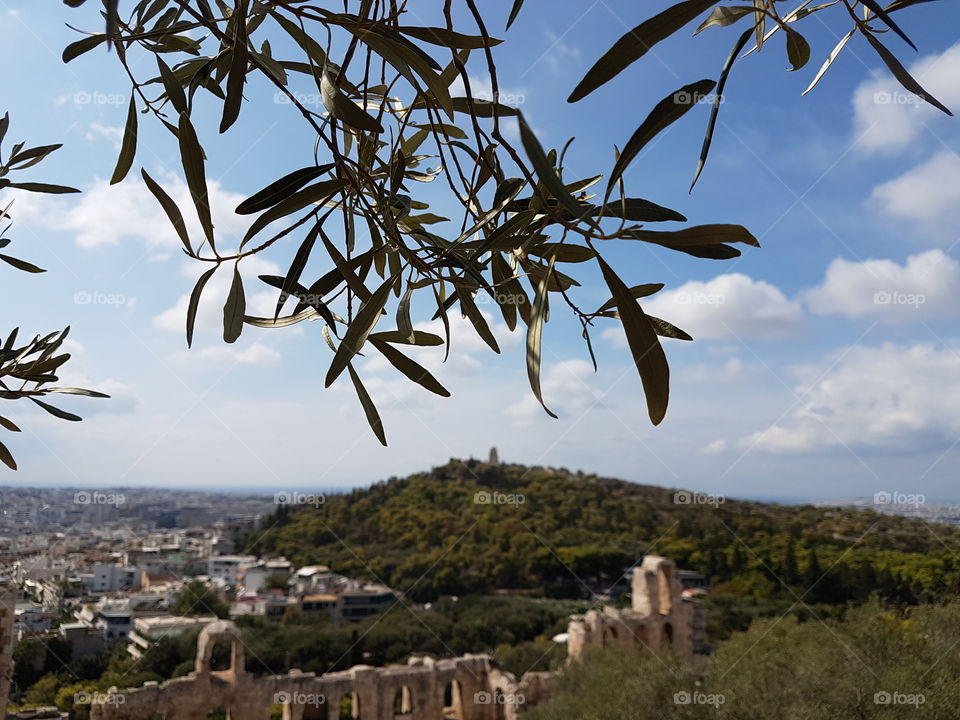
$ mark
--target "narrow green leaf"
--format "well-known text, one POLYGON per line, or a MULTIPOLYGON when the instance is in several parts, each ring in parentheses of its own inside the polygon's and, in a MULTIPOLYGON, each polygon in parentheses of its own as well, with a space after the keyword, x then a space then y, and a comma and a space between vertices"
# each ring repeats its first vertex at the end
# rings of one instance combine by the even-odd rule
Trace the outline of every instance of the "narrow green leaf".
POLYGON ((451 392, 444 388, 428 370, 399 351, 386 342, 371 335, 369 340, 393 366, 411 380, 432 392, 443 397, 449 397, 451 392))
POLYGON ((690 187, 691 193, 704 168, 711 146, 726 83, 731 69, 738 55, 753 34, 752 30, 748 29, 741 35, 728 56, 722 69, 716 90, 706 131, 694 177, 690 187))
POLYGON ((713 90, 716 84, 713 80, 706 79, 685 86, 667 96, 657 104, 627 142, 616 162, 610 176, 607 189, 607 198, 611 194, 612 190, 630 163, 639 153, 647 143, 663 130, 675 122, 696 105, 701 97, 713 90))
MULTIPOLYGON (((395 28, 401 33, 432 44, 454 49, 479 49, 485 47, 484 38, 480 36, 474 36, 466 35, 439 27, 424 27, 403 26, 395 28)), ((489 46, 493 47, 502 43, 501 39, 489 38, 489 46)))
POLYGON ((33 273, 40 273, 45 272, 45 270, 28 262, 4 254, 0 254, 0 260, 1 260, 22 271, 33 273))
POLYGON ((246 304, 241 275, 235 265, 232 282, 223 310, 223 338, 226 343, 234 343, 242 333, 246 304))
POLYGON ((12 455, 6 446, 0 441, 0 459, 6 466, 15 471, 17 470, 17 465, 12 455))
POLYGON ((839 55, 846 44, 852 37, 856 31, 856 28, 853 28, 840 40, 831 52, 807 88, 803 91, 802 95, 805 95, 811 91, 824 75, 839 55))
POLYGON ((65 420, 73 422, 77 422, 82 420, 82 418, 72 413, 68 412, 32 397, 29 397, 30 400, 53 416, 65 420))
POLYGON ((52 194, 59 194, 78 193, 82 191, 72 187, 44 183, 32 182, 11 182, 7 187, 25 190, 25 191, 52 194))
POLYGON ((566 188, 553 165, 548 159, 540 143, 526 122, 522 114, 519 114, 519 121, 520 137, 526 153, 534 168, 541 183, 558 202, 575 215, 582 214, 583 210, 580 205, 566 188))
POLYGON ((387 443, 383 424, 375 405, 363 385, 359 377, 351 365, 347 366, 348 371, 362 406, 369 425, 382 445, 386 447, 387 443))
MULTIPOLYGON (((188 112, 188 107, 186 95, 179 79, 158 54, 157 61, 161 81, 164 87, 166 95, 178 116, 182 113, 188 112)), ((131 103, 134 97, 131 94, 131 103)))
POLYGON ((395 277, 390 277, 372 294, 369 300, 362 305, 349 326, 338 348, 325 379, 325 387, 329 387, 351 362, 353 358, 360 350, 379 320, 393 286, 396 281, 395 277))
POLYGON ((523 5, 524 0, 514 0, 508 19, 506 23, 505 30, 509 30, 511 26, 516 19, 523 5))
POLYGON ((500 349, 496 340, 485 319, 475 303, 471 291, 457 286, 456 290, 463 313, 472 323, 478 334, 491 349, 496 353, 500 354, 500 349))
POLYGON ((147 187, 156 198, 160 204, 181 240, 184 247, 189 255, 193 254, 188 235, 184 219, 177 205, 163 189, 160 185, 153 180, 148 174, 145 169, 141 169, 141 174, 147 187))
POLYGON ((710 15, 697 29, 694 33, 695 35, 712 26, 728 26, 733 24, 746 15, 752 14, 755 10, 754 6, 750 5, 741 5, 737 6, 716 6, 710 15))
POLYGON ((917 51, 917 47, 902 30, 889 16, 876 0, 860 0, 861 3, 872 11, 891 29, 913 48, 914 51, 917 51))
POLYGON ((296 212, 312 204, 320 204, 326 202, 334 194, 348 184, 348 180, 337 178, 316 183, 294 193, 259 216, 251 225, 241 242, 241 247, 270 223, 296 212))
POLYGON ((568 99, 570 103, 576 102, 610 80, 631 64, 646 54, 648 50, 686 25, 715 4, 718 0, 685 0, 663 11, 642 23, 621 37, 591 68, 573 91, 568 99))
POLYGON ((669 366, 655 330, 629 289, 602 258, 598 257, 598 263, 618 309, 618 313, 636 366, 641 379, 646 399, 649 417, 653 425, 659 425, 665 416, 669 400, 669 366))
POLYGON ((131 167, 135 157, 137 142, 138 122, 136 105, 133 92, 131 95, 126 123, 119 156, 110 183, 111 185, 119 183, 125 178, 131 167))
MULTIPOLYGON (((637 298, 646 297, 652 295, 661 290, 665 286, 661 283, 649 283, 635 286, 628 289, 632 297, 637 298)), ((599 314, 611 309, 616 306, 616 301, 612 298, 598 308, 595 314, 599 314)))
POLYGON ((546 311, 547 304, 549 279, 553 269, 554 261, 551 257, 547 270, 543 275, 537 286, 526 337, 526 365, 528 378, 533 394, 548 415, 556 419, 558 416, 547 407, 543 400, 540 379, 542 340, 542 332, 546 311))
POLYGON ((321 95, 324 107, 333 117, 358 130, 378 134, 383 132, 383 127, 379 122, 343 94, 336 86, 330 76, 329 72, 325 70, 321 77, 321 95))
POLYGON ((269 208, 279 203, 301 188, 308 182, 320 176, 333 168, 333 164, 329 163, 316 166, 310 166, 292 172, 275 181, 254 194, 239 204, 235 210, 236 214, 252 214, 269 208))
POLYGON ((178 135, 181 158, 187 184, 191 194, 202 227, 210 247, 214 249, 214 235, 209 202, 207 185, 205 175, 203 151, 187 113, 181 113, 179 121, 178 135))
POLYGON ((0 416, 0 426, 11 432, 20 432, 20 428, 14 423, 8 419, 0 416))
POLYGON ((234 124, 239 115, 243 99, 243 93, 249 61, 249 51, 247 45, 246 11, 247 5, 246 0, 237 0, 229 25, 232 30, 232 61, 226 84, 226 96, 223 106, 223 112, 219 130, 222 135, 234 124))
POLYGON ((107 36, 99 34, 85 37, 68 45, 64 50, 62 54, 62 59, 64 63, 68 63, 77 57, 95 48, 107 40, 107 36))
POLYGON ((442 338, 431 333, 415 330, 413 333, 412 339, 398 331, 388 331, 373 333, 369 336, 371 339, 375 338, 378 340, 398 344, 406 344, 420 346, 438 346, 444 343, 442 338))
POLYGON ((192 346, 192 342, 196 317, 202 292, 205 285, 216 270, 218 266, 215 266, 201 275, 192 291, 189 299, 186 320, 186 336, 188 348, 192 346))
POLYGON ((934 97, 925 91, 921 85, 912 77, 892 53, 869 31, 860 28, 862 32, 891 72, 904 88, 950 116, 954 114, 934 97))
POLYGON ((809 44, 801 34, 788 26, 785 26, 786 36, 786 47, 788 58, 792 66, 789 71, 795 71, 800 69, 806 65, 809 60, 811 52, 809 44))

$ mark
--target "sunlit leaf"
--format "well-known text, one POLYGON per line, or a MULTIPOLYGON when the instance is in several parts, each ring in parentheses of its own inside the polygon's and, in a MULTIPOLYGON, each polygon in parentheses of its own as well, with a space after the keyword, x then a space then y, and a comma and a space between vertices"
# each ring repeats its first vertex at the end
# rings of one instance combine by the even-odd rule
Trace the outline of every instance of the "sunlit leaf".
POLYGON ((645 54, 655 45, 671 35, 693 20, 715 4, 717 0, 685 0, 661 12, 637 26, 623 36, 593 65, 568 98, 568 102, 576 102, 607 82, 645 54))
POLYGON ((550 417, 557 418, 556 414, 547 407, 543 400, 540 379, 542 340, 542 333, 548 301, 548 280, 553 268, 553 260, 551 259, 546 272, 537 285, 526 336, 526 365, 529 384, 534 395, 545 411, 550 417))

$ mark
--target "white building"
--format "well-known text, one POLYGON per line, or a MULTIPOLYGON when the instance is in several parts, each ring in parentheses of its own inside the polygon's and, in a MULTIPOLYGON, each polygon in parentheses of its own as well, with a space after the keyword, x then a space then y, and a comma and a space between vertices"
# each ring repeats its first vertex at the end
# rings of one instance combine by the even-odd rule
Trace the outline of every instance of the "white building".
POLYGON ((240 569, 242 565, 254 565, 258 559, 254 556, 228 555, 208 557, 207 568, 207 573, 210 578, 214 580, 219 580, 229 587, 236 587, 239 581, 240 569))

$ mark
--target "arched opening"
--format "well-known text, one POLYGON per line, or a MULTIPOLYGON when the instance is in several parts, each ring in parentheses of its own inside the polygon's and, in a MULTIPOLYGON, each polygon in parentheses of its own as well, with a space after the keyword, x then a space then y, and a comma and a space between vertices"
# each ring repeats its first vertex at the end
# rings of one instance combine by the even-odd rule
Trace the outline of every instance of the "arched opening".
POLYGON ((616 643, 619 639, 619 634, 618 629, 614 626, 608 626, 604 632, 604 644, 611 644, 616 643))
POLYGON ((660 565, 658 581, 659 589, 659 612, 662 614, 670 614, 672 610, 672 566, 665 563, 660 565))
POLYGON ((230 713, 224 708, 218 708, 208 714, 206 720, 230 720, 230 713))
POLYGON ((493 695, 494 715, 495 720, 505 720, 505 707, 506 699, 503 692, 500 688, 496 688, 493 695))
POLYGON ((673 629, 671 623, 665 623, 663 627, 663 640, 665 645, 673 645, 673 629))
POLYGON ((215 640, 210 657, 210 671, 223 671, 231 669, 233 643, 231 639, 224 637, 220 637, 215 640))
POLYGON ((302 715, 302 720, 328 720, 329 716, 328 709, 325 698, 321 695, 307 694, 308 703, 304 706, 304 711, 302 715))
POLYGON ((460 683, 455 679, 445 685, 443 700, 443 716, 444 720, 463 720, 462 698, 462 694, 460 683))
POLYGON ((412 712, 412 696, 409 687, 404 685, 395 692, 393 700, 392 711, 394 720, 409 720, 413 717, 412 712))
POLYGON ((339 720, 354 720, 360 717, 360 700, 359 695, 355 692, 347 692, 341 699, 339 705, 339 712, 338 716, 339 720))

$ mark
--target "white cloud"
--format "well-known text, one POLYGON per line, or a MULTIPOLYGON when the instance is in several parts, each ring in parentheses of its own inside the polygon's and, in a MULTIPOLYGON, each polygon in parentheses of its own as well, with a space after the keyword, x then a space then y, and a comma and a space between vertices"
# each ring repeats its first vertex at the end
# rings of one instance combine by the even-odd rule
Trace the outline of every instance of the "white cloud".
MULTIPOLYGON (((734 273, 718 276, 707 282, 691 281, 673 290, 663 291, 641 303, 645 311, 670 322, 686 331, 696 339, 727 339, 784 336, 795 332, 804 324, 800 304, 785 297, 781 291, 765 281, 755 280, 744 274, 734 273)), ((622 348, 626 345, 621 327, 610 327, 601 336, 622 348)))
POLYGON ((681 368, 678 374, 678 380, 683 383, 706 382, 714 383, 719 382, 732 382, 739 381, 752 376, 757 372, 760 366, 744 363, 740 358, 732 357, 721 363, 699 363, 681 368))
POLYGON ((854 450, 889 451, 916 451, 948 447, 960 435, 960 355, 951 349, 939 349, 925 343, 910 347, 886 344, 879 347, 854 347, 826 358, 816 365, 798 369, 800 384, 796 389, 799 407, 785 418, 742 440, 741 445, 774 452, 807 452, 842 447, 854 450))
MULTIPOLYGON (((244 283, 247 309, 246 314, 272 318, 279 292, 266 286, 256 277, 261 274, 280 274, 278 266, 257 256, 251 256, 240 262, 239 267, 244 283)), ((195 324, 195 339, 206 334, 219 336, 222 332, 223 320, 222 310, 232 281, 232 267, 221 267, 205 285, 198 309, 195 324)), ((190 295, 188 291, 179 297, 175 305, 154 317, 153 324, 158 328, 183 335, 185 331, 185 321, 190 295)), ((209 268, 208 264, 190 260, 184 263, 181 273, 195 282, 201 273, 209 268)), ((269 330, 265 332, 284 332, 289 333, 298 329, 294 326, 283 330, 269 330)), ((248 326, 243 329, 246 334, 255 329, 248 326)))
MULTIPOLYGON (((893 154, 906 148, 930 125, 945 117, 942 112, 908 92, 888 73, 884 72, 880 77, 862 83, 856 90, 853 97, 854 119, 854 137, 859 139, 857 148, 863 151, 893 154)), ((925 90, 955 112, 960 106, 960 85, 955 81, 960 72, 960 43, 937 55, 926 56, 909 65, 911 75, 918 80, 925 90)))
MULTIPOLYGON (((17 198, 15 220, 28 221, 35 226, 73 234, 78 245, 87 248, 115 245, 124 241, 139 240, 153 250, 181 248, 181 241, 157 201, 138 177, 129 177, 125 182, 111 187, 106 180, 97 180, 74 198, 25 194, 17 198)), ((219 182, 210 180, 208 186, 212 215, 220 246, 226 246, 236 241, 249 225, 251 219, 234 213, 234 209, 246 196, 224 190, 219 182)), ((168 175, 157 179, 183 212, 194 246, 198 245, 203 235, 185 182, 178 177, 168 175)))
POLYGON ((960 222, 960 159, 950 151, 943 151, 898 177, 876 187, 871 196, 870 205, 892 218, 904 221, 912 232, 919 230, 942 245, 952 244, 958 237, 957 227, 960 222))
POLYGON ((702 450, 703 454, 718 454, 723 452, 727 447, 727 440, 721 438, 711 442, 702 450))
POLYGON ((196 351, 188 351, 178 354, 178 359, 188 360, 196 357, 200 362, 213 364, 228 363, 265 367, 278 365, 281 360, 281 354, 272 348, 260 342, 255 342, 244 347, 224 344, 210 346, 196 351))
MULTIPOLYGON (((579 358, 553 363, 545 363, 542 371, 541 382, 542 396, 546 405, 557 415, 571 417, 577 416, 596 405, 603 406, 602 398, 604 394, 593 387, 595 374, 592 364, 579 358)), ((545 416, 545 412, 531 392, 526 392, 519 401, 508 408, 508 413, 521 424, 525 424, 535 417, 545 416)))
POLYGON ((111 141, 115 148, 119 149, 121 145, 124 132, 124 128, 120 126, 108 126, 97 123, 92 123, 85 137, 86 141, 91 141, 101 139, 106 139, 111 141))
POLYGON ((957 314, 960 309, 960 264, 939 250, 935 249, 920 254, 909 256, 903 265, 890 260, 872 259, 860 262, 853 262, 838 258, 831 263, 827 270, 822 284, 801 293, 801 297, 813 313, 821 315, 840 315, 850 317, 874 317, 888 323, 907 322, 930 316, 957 314))

